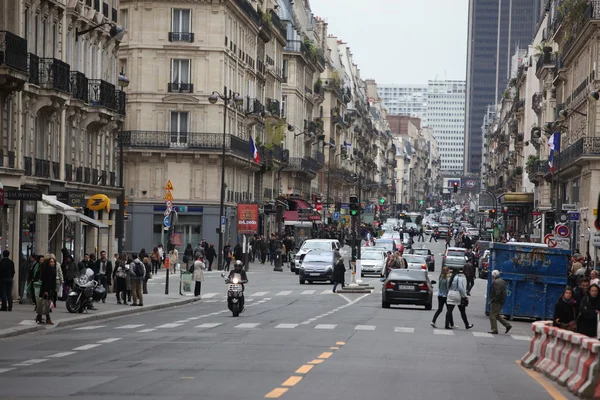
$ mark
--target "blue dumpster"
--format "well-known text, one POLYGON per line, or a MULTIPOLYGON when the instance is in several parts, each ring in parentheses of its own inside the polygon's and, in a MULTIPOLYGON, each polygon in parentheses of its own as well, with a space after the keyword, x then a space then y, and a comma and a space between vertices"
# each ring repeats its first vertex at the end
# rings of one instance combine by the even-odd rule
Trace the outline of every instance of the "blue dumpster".
MULTIPOLYGON (((507 298, 501 312, 511 319, 518 318, 552 319, 555 305, 567 284, 567 276, 568 260, 572 253, 568 250, 550 248, 543 244, 511 242, 513 243, 492 243, 490 247, 490 273, 488 277, 487 298, 489 299, 492 280, 491 271, 496 270, 500 271, 500 277, 507 282, 507 298)), ((489 315, 490 307, 486 300, 486 314, 489 315)))

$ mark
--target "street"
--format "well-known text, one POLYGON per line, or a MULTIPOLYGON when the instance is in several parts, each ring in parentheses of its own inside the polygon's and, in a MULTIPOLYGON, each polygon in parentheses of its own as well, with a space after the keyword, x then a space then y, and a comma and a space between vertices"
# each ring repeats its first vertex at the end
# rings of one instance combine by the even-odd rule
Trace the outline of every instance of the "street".
MULTIPOLYGON (((510 335, 489 335, 489 322, 484 313, 485 281, 478 279, 467 312, 475 328, 466 332, 456 309, 454 318, 459 327, 452 331, 434 329, 429 325, 434 312, 411 306, 381 309, 381 285, 376 278, 364 278, 377 288, 372 294, 332 294, 330 284, 299 285, 297 276, 285 268, 283 273, 275 273, 269 265, 252 264, 246 289, 247 309, 239 318, 233 318, 224 301, 226 287, 219 273, 211 272, 203 286, 203 298, 200 302, 160 311, 144 312, 123 317, 4 339, 0 344, 0 382, 3 398, 18 399, 71 396, 76 399, 242 399, 280 398, 292 400, 321 399, 361 399, 374 397, 428 400, 447 397, 469 400, 488 399, 549 399, 549 393, 514 362, 526 353, 531 335, 530 322, 515 322, 510 335)), ((436 271, 430 274, 437 281, 444 244, 426 243, 436 254, 436 271)), ((557 398, 573 398, 561 388, 556 387, 557 398)), ((443 327, 444 312, 436 325, 443 327)))

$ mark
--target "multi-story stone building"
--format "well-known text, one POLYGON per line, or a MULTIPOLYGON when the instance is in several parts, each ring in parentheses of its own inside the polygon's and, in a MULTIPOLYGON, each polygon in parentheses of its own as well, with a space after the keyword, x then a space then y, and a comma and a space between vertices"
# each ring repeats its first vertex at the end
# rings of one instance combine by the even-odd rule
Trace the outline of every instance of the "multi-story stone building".
POLYGON ((383 105, 388 111, 389 115, 395 115, 410 116, 420 118, 427 125, 427 117, 428 85, 402 84, 380 84, 378 87, 378 92, 383 101, 383 105))
MULTIPOLYGON (((175 242, 197 244, 204 238, 217 245, 216 228, 219 224, 219 214, 223 136, 225 136, 225 241, 237 241, 236 207, 238 203, 271 201, 279 195, 281 186, 288 185, 285 170, 296 163, 283 149, 288 129, 293 129, 285 117, 294 115, 282 101, 282 84, 289 76, 284 63, 284 51, 287 41, 287 24, 279 18, 272 1, 262 2, 258 8, 245 0, 229 0, 217 4, 202 2, 144 2, 143 7, 136 1, 122 0, 121 14, 128 29, 120 51, 121 68, 131 75, 129 110, 124 146, 126 175, 125 184, 130 213, 135 221, 136 232, 128 231, 126 248, 133 250, 167 242, 163 225, 165 206, 165 185, 169 179, 173 185, 173 204, 179 207, 177 232, 181 234, 175 242), (261 160, 256 162, 250 149, 251 137, 257 147, 261 160), (215 91, 222 98, 212 105, 208 99, 215 91)), ((261 227, 273 229, 261 216, 261 227)))
MULTIPOLYGON (((125 112, 125 95, 118 88, 117 50, 122 30, 118 25, 118 1, 59 0, 23 1, 3 0, 0 4, 0 107, 0 179, 4 191, 1 223, 2 248, 10 248, 13 260, 25 259, 29 253, 44 254, 50 251, 59 254, 61 249, 67 247, 79 260, 85 253, 105 250, 111 254, 117 250, 115 244, 118 185, 117 176, 117 161, 114 150, 125 112), (99 202, 86 201, 95 194, 104 195, 99 202)), ((15 285, 15 291, 22 291, 22 275, 19 285, 15 285)), ((125 86, 126 77, 120 80, 125 86)))

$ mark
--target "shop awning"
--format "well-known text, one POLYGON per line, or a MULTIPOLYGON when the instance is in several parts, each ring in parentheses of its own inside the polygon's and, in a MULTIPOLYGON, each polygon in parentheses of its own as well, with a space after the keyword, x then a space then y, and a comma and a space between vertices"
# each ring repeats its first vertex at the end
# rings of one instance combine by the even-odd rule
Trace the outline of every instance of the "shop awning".
POLYGON ((61 202, 56 199, 56 196, 51 196, 43 194, 42 195, 42 202, 48 206, 52 207, 57 210, 61 214, 76 213, 76 209, 66 204, 61 202))
POLYGON ((99 229, 105 229, 109 228, 109 226, 83 214, 77 213, 76 215, 79 220, 83 223, 93 226, 99 229))
POLYGON ((52 207, 62 214, 66 216, 71 222, 79 221, 85 224, 93 226, 100 229, 104 229, 109 228, 109 226, 85 215, 80 213, 78 213, 76 209, 64 203, 59 201, 53 196, 42 194, 42 202, 48 206, 52 207))

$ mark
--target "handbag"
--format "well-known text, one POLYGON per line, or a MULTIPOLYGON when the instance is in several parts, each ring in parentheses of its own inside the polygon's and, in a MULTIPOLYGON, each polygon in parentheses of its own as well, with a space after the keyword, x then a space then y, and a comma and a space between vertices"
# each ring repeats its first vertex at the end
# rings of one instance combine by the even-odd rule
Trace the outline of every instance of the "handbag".
POLYGON ((189 269, 190 274, 191 273, 194 273, 195 268, 194 265, 191 265, 189 269))
POLYGON ((468 297, 463 297, 462 296, 460 305, 466 307, 468 307, 469 303, 469 301, 468 297))
POLYGON ((188 257, 189 256, 185 255, 183 257, 183 262, 186 263, 188 262, 188 257))

